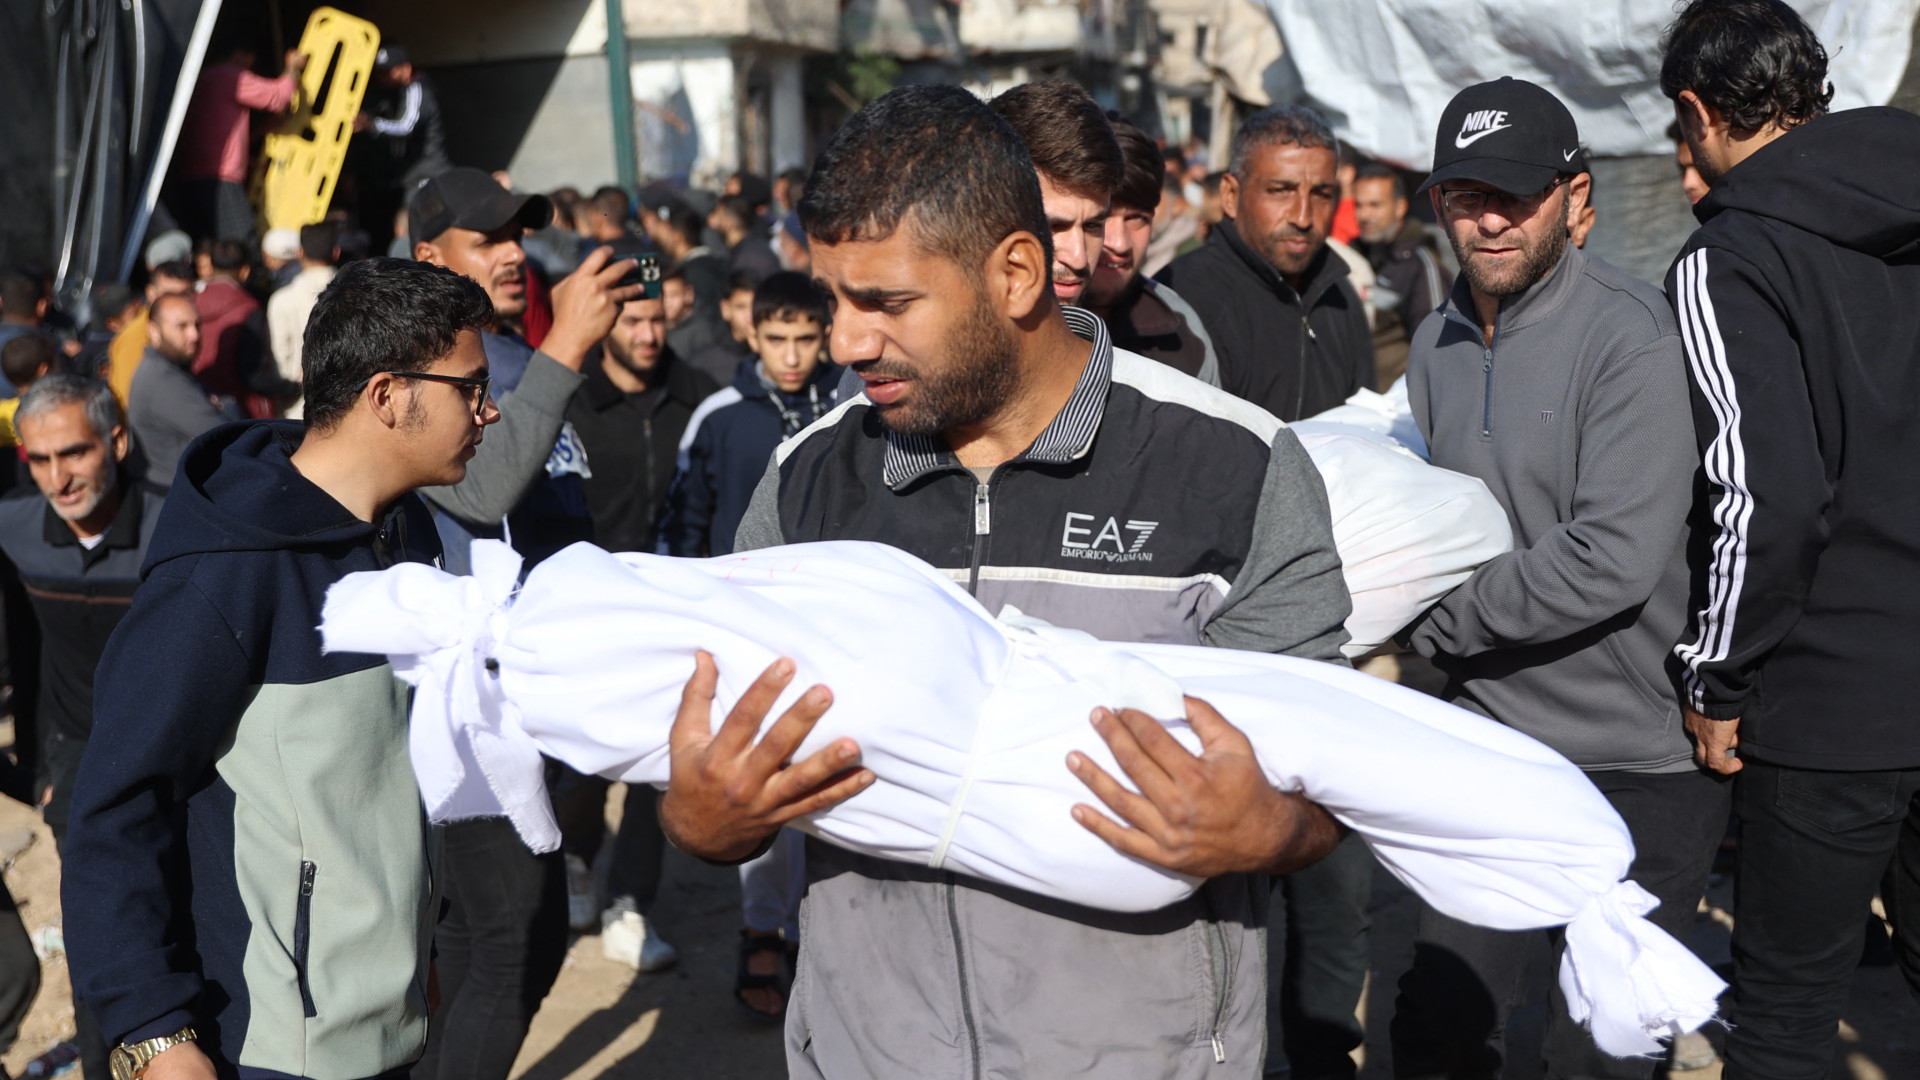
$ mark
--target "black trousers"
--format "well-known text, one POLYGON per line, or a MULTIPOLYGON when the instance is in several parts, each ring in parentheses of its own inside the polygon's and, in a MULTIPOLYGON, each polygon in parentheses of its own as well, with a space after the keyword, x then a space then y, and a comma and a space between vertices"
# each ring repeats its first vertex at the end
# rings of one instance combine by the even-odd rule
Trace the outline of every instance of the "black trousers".
POLYGON ((1920 995, 1920 785, 1920 769, 1866 772, 1829 772, 1777 766, 1749 757, 1736 777, 1736 806, 1741 819, 1733 940, 1735 979, 1725 1075, 1729 1080, 1765 1078, 1826 1078, 1833 1065, 1837 1034, 1852 975, 1862 953, 1864 916, 1878 887, 1894 930, 1894 953, 1911 990, 1920 995))
MULTIPOLYGON (((9 891, 0 883, 0 1052, 10 1049, 40 987, 41 967, 9 891)), ((5 1070, 0 1067, 0 1077, 6 1076, 5 1070)))
POLYGON ((1266 1073, 1277 1076, 1285 1068, 1294 1080, 1354 1077, 1357 1071, 1349 1052, 1364 1043, 1364 1029, 1356 1014, 1369 965, 1369 904, 1376 861, 1359 834, 1349 834, 1325 859, 1301 871, 1275 878, 1269 942, 1268 1014, 1270 1030, 1277 1028, 1279 1037, 1270 1041, 1266 1073))
POLYGON ((506 818, 484 818, 447 825, 440 873, 448 906, 436 934, 436 966, 441 1000, 430 1024, 426 1051, 411 1073, 420 1080, 505 1080, 538 1008, 557 977, 567 952, 568 926, 564 863, 561 852, 532 855, 506 818))
MULTIPOLYGON (((1498 1080, 1505 1055, 1505 1026, 1511 1011, 1528 998, 1528 977, 1541 931, 1496 931, 1453 920, 1422 904, 1412 966, 1401 980, 1391 1029, 1394 1075, 1401 1079, 1498 1080)), ((1698 770, 1676 774, 1592 772, 1587 775, 1627 823, 1637 852, 1627 876, 1661 901, 1648 920, 1683 941, 1690 931, 1731 806, 1731 786, 1724 778, 1698 770)), ((1572 1020, 1554 977, 1543 1049, 1548 1080, 1567 1078, 1647 1079, 1659 1063, 1650 1059, 1615 1059, 1596 1048, 1585 1028, 1572 1020)), ((1556 965, 1562 942, 1559 930, 1550 934, 1556 965)))
MULTIPOLYGON (((609 901, 628 901, 634 910, 647 913, 658 895, 666 844, 657 816, 658 791, 648 784, 629 784, 607 881, 609 901)), ((592 865, 605 833, 604 807, 610 782, 598 777, 582 775, 560 764, 561 778, 549 785, 562 835, 563 850, 592 865)))
MULTIPOLYGON (((80 1054, 79 1063, 86 1079, 110 1076, 109 1049, 97 1021, 84 1001, 77 986, 72 987, 71 994, 76 1026, 75 1044, 80 1054)), ((48 807, 48 821, 56 846, 56 852, 63 856, 66 825, 64 810, 71 797, 69 790, 62 799, 61 784, 70 785, 72 777, 77 770, 77 753, 69 768, 55 770, 55 802, 48 807), (57 816, 52 813, 56 804, 63 812, 57 816)))

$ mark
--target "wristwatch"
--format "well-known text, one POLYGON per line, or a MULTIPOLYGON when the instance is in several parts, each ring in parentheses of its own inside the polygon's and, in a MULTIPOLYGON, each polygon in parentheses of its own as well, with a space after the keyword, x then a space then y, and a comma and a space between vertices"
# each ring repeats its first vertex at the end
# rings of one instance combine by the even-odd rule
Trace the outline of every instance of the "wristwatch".
POLYGON ((131 1044, 122 1044, 112 1050, 110 1056, 110 1068, 113 1080, 137 1080, 142 1076, 150 1062, 163 1051, 181 1043, 195 1041, 198 1036, 192 1027, 186 1027, 170 1035, 155 1037, 131 1044))

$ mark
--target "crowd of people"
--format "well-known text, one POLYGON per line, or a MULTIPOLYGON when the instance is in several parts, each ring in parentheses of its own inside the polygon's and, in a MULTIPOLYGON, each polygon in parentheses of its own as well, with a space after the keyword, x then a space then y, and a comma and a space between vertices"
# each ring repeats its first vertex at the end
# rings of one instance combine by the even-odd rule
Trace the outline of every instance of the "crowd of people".
MULTIPOLYGON (((1586 254, 1593 181, 1573 116, 1549 88, 1507 77, 1461 90, 1440 119, 1428 175, 1359 160, 1313 108, 1281 104, 1247 117, 1219 174, 1063 80, 1022 84, 986 102, 957 87, 903 87, 857 112, 808 170, 731 177, 720 193, 674 185, 517 193, 505 175, 449 164, 432 87, 397 46, 381 50, 359 213, 258 236, 244 186, 249 111, 285 108, 303 58, 268 80, 235 48, 204 77, 175 221, 147 244, 140 287, 101 287, 84 328, 54 310, 43 273, 0 271, 0 431, 22 462, 0 514, 16 765, 4 790, 42 809, 60 851, 80 1060, 86 1076, 505 1079, 576 930, 643 976, 681 961, 654 918, 666 845, 739 869, 743 907, 733 992, 741 1009, 784 1024, 791 1076, 1352 1077, 1369 956, 1370 850, 1316 804, 1268 785, 1227 716, 1194 755, 1137 713, 1095 717, 1129 783, 1077 756, 1069 765, 1101 805, 1074 818, 1126 855, 1206 881, 1190 900, 1140 916, 1100 912, 804 839, 784 824, 857 794, 872 778, 847 740, 795 757, 833 694, 818 686, 770 717, 794 670, 694 672, 683 707, 704 718, 718 678, 757 680, 717 734, 675 735, 670 786, 632 785, 610 836, 607 779, 546 768, 560 850, 535 855, 502 817, 428 827, 408 760, 407 695, 382 657, 322 651, 316 626, 327 587, 348 573, 419 560, 467 573, 482 537, 508 540, 529 566, 576 542, 692 559, 809 540, 879 540, 925 559, 980 599, 1113 640, 1199 644, 1341 662, 1349 603, 1320 474, 1285 425, 1401 382, 1433 464, 1482 480, 1509 517, 1515 542, 1398 635, 1448 677, 1444 697, 1537 739, 1580 767, 1629 828, 1656 925, 1684 938, 1719 853, 1738 837, 1728 1077, 1825 1077, 1872 897, 1880 895, 1906 979, 1920 993, 1920 735, 1892 678, 1919 618, 1920 496, 1908 466, 1918 441, 1917 117, 1879 108, 1829 114, 1825 50, 1780 0, 1693 0, 1663 40, 1679 169, 1701 222, 1660 289, 1586 254), (368 220, 398 225, 387 257, 369 257, 368 220), (1268 986, 1268 935, 1286 962, 1268 986)), ((1389 1031, 1397 1077, 1496 1077, 1513 1009, 1535 992, 1534 935, 1486 930, 1424 907, 1389 1031)), ((1553 985, 1543 1054, 1549 1076, 1640 1077, 1712 1063, 1683 1038, 1665 1063, 1603 1055, 1553 985)), ((0 1045, 12 1041, 40 971, 12 905, 0 918, 0 1045)))

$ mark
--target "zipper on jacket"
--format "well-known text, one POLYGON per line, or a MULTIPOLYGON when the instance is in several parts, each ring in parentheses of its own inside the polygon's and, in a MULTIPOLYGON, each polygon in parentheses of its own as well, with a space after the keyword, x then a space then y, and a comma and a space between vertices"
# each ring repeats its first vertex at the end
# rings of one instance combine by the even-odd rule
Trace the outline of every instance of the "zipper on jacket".
POLYGON ((293 936, 294 959, 296 966, 298 987, 305 1017, 310 1018, 318 1016, 311 990, 308 971, 311 929, 311 903, 317 867, 313 862, 303 861, 300 865, 300 878, 293 936))
POLYGON ((973 526, 971 560, 968 588, 970 595, 977 596, 979 576, 984 557, 984 551, 991 527, 990 492, 989 482, 981 481, 977 483, 973 506, 973 526))
POLYGON ((1490 345, 1484 347, 1483 356, 1483 375, 1484 385, 1482 438, 1491 438, 1491 412, 1493 353, 1490 345))
POLYGON ((1317 342, 1317 337, 1310 324, 1310 311, 1303 295, 1296 292, 1296 297, 1302 308, 1301 324, 1302 333, 1299 351, 1300 363, 1297 379, 1296 405, 1293 414, 1296 419, 1301 418, 1304 410, 1305 385, 1307 380, 1309 344, 1317 342))
POLYGON ((957 911, 957 893, 954 876, 948 872, 944 885, 950 934, 953 940, 963 1022, 970 1056, 969 1075, 975 1080, 980 1080, 982 1073, 981 1056, 978 1031, 972 1008, 963 937, 957 911))
POLYGON ((1225 936, 1219 922, 1210 915, 1205 922, 1209 972, 1213 990, 1213 1009, 1209 1034, 1215 1062, 1223 1065, 1226 1061, 1223 1031, 1231 978, 1228 966, 1225 936))

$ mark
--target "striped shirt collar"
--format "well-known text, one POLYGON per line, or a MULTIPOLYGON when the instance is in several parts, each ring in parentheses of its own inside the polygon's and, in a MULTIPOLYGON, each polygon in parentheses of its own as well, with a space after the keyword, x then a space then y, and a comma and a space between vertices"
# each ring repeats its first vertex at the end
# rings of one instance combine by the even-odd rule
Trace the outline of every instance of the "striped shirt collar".
MULTIPOLYGON (((1067 403, 1027 450, 1013 460, 1059 464, 1078 459, 1088 451, 1101 419, 1111 381, 1113 351, 1108 329, 1100 318, 1082 308, 1066 306, 1062 309, 1070 330, 1093 345, 1089 360, 1067 403)), ((883 479, 889 488, 897 490, 931 473, 964 468, 937 435, 900 434, 887 429, 883 479)))

